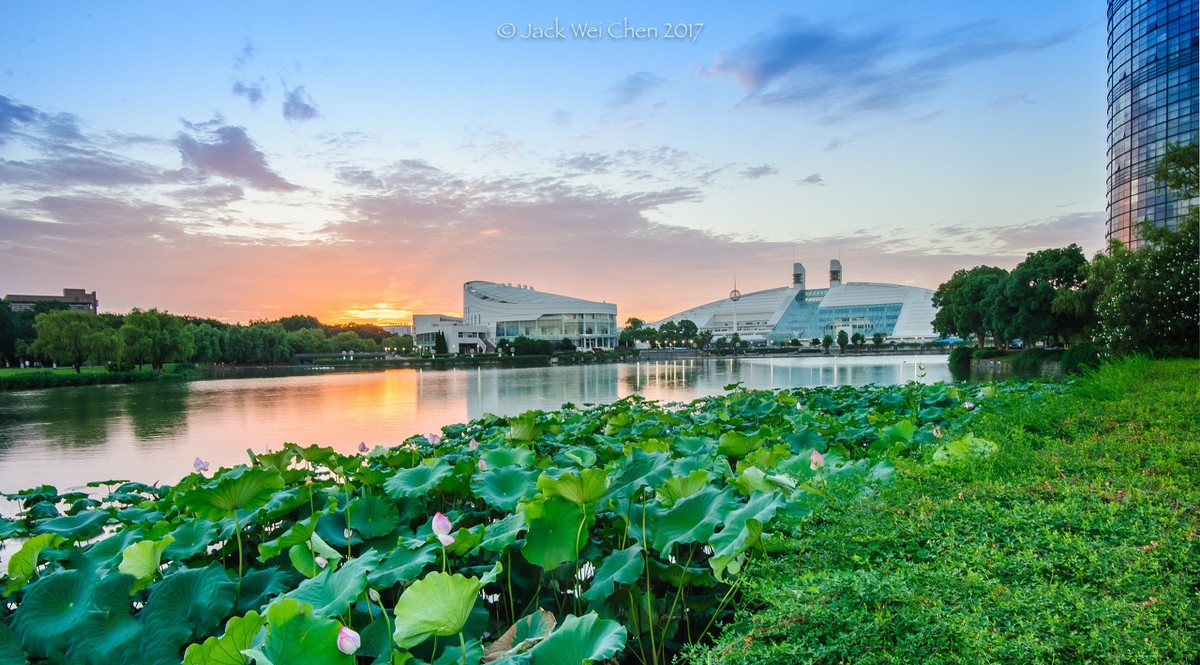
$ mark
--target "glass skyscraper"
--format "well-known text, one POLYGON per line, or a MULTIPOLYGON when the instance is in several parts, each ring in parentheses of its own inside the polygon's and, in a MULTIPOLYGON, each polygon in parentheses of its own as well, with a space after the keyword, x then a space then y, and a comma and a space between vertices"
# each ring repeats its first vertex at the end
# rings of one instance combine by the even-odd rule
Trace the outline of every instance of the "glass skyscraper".
POLYGON ((1168 144, 1196 141, 1198 126, 1197 80, 1198 72, 1198 0, 1109 0, 1108 5, 1108 218, 1106 235, 1134 248, 1139 245, 1136 224, 1148 217, 1158 226, 1176 227, 1177 219, 1186 213, 1189 202, 1172 196, 1156 184, 1152 174, 1168 144))

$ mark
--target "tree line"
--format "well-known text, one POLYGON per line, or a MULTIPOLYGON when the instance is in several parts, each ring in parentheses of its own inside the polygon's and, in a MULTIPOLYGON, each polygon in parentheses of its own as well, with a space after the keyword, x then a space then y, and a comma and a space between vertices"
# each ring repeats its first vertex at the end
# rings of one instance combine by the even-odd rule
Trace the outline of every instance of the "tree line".
POLYGON ((177 315, 155 309, 134 309, 125 315, 71 311, 64 302, 40 301, 30 310, 13 311, 7 302, 0 300, 0 356, 5 366, 40 365, 54 364, 75 367, 78 372, 84 364, 105 365, 116 369, 149 366, 158 372, 168 362, 235 363, 285 362, 298 353, 380 352, 386 349, 401 351, 412 348, 412 336, 394 336, 377 325, 355 323, 339 325, 323 324, 313 316, 295 315, 269 321, 254 321, 247 325, 226 323, 212 319, 177 315))
MULTIPOLYGON (((973 339, 980 349, 990 337, 996 348, 1007 348, 1014 339, 1051 345, 1094 342, 1118 353, 1142 352, 1157 355, 1198 355, 1200 348, 1200 209, 1193 204, 1174 231, 1146 219, 1138 226, 1142 245, 1135 251, 1115 240, 1089 262, 1078 245, 1032 252, 1011 271, 989 265, 960 270, 938 287, 932 301, 938 309, 932 326, 940 333, 973 339)), ((1200 150, 1195 142, 1170 147, 1154 173, 1160 186, 1182 199, 1195 199, 1200 179, 1200 150)))

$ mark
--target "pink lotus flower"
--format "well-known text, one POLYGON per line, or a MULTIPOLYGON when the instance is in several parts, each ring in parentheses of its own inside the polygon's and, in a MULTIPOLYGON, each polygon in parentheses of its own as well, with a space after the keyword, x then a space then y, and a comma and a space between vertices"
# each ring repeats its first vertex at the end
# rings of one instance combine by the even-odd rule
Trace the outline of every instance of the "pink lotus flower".
POLYGON ((825 457, 815 449, 813 449, 810 455, 810 468, 815 471, 821 468, 825 463, 825 457))
POLYGON ((453 543, 455 539, 449 535, 452 529, 452 524, 448 518, 444 516, 441 512, 437 512, 433 518, 432 523, 432 527, 440 542, 443 547, 447 547, 453 543))
POLYGON ((975 404, 972 402, 967 401, 963 405, 964 409, 969 410, 971 410, 975 408, 975 404))
POLYGON ((361 639, 358 633, 348 627, 342 626, 339 632, 336 640, 338 650, 347 655, 354 655, 361 645, 361 639))
POLYGON ((321 556, 316 556, 314 560, 315 564, 320 568, 324 568, 328 565, 328 561, 325 557, 321 556))
POLYGON ((435 433, 429 433, 426 438, 431 445, 437 445, 441 442, 441 436, 435 433))
POLYGON ((481 459, 478 462, 478 467, 480 471, 486 471, 487 469, 487 465, 485 460, 481 459))
POLYGON ((936 425, 933 428, 932 432, 935 437, 940 439, 943 435, 941 429, 940 431, 940 426, 936 425))
POLYGON ((478 449, 478 443, 475 438, 471 438, 468 444, 470 450, 474 451, 478 449))
POLYGON ((210 465, 207 461, 205 461, 198 457, 197 456, 193 463, 194 470, 199 473, 199 472, 203 472, 208 470, 210 465))
POLYGON ((358 445, 358 450, 360 453, 364 453, 368 452, 368 448, 365 442, 360 442, 359 447, 358 445))

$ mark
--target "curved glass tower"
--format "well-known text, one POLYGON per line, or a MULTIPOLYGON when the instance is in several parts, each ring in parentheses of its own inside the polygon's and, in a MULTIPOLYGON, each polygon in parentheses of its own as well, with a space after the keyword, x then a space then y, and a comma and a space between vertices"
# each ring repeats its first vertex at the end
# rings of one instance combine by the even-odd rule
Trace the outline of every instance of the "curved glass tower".
POLYGON ((1152 175, 1168 143, 1184 143, 1197 140, 1198 114, 1197 94, 1198 46, 1198 0, 1109 0, 1108 5, 1108 216, 1106 236, 1137 248, 1139 241, 1135 224, 1148 217, 1158 226, 1176 227, 1177 219, 1186 213, 1189 201, 1177 199, 1158 187, 1152 175))

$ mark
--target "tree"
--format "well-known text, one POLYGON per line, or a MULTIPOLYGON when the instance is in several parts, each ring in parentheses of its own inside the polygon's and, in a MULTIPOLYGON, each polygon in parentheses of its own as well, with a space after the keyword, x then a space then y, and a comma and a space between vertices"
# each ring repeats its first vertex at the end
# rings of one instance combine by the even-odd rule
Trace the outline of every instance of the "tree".
POLYGON ((735 354, 743 350, 745 344, 738 333, 734 332, 730 339, 730 346, 734 349, 735 354))
POLYGON ((291 333, 306 329, 314 329, 322 332, 322 336, 325 337, 324 327, 317 318, 309 315, 300 315, 298 314, 280 318, 276 321, 288 332, 291 333))
POLYGON ((1056 343, 1081 331, 1088 322, 1087 315, 1079 315, 1070 311, 1055 313, 1053 304, 1060 291, 1080 289, 1084 283, 1087 260, 1079 246, 1071 243, 1067 248, 1053 248, 1027 254, 1027 258, 1013 270, 1005 288, 1005 295, 1014 311, 1012 324, 1017 334, 1024 339, 1049 339, 1056 343))
POLYGON ((572 340, 568 337, 563 337, 560 341, 558 345, 560 350, 569 352, 574 351, 576 347, 572 340))
POLYGON ((707 348, 712 342, 714 336, 712 330, 704 330, 696 333, 695 338, 695 342, 698 348, 703 349, 707 348))
POLYGON ((821 341, 822 346, 825 354, 828 354, 830 348, 834 342, 834 338, 830 335, 826 334, 821 341))
POLYGON ((15 364, 17 360, 16 350, 17 334, 16 327, 13 321, 13 313, 7 301, 0 300, 0 362, 7 366, 11 363, 15 364))
POLYGON ((625 328, 623 328, 619 336, 618 342, 621 346, 632 347, 638 341, 640 332, 645 326, 644 321, 636 317, 631 317, 627 319, 625 328))
POLYGON ((43 354, 57 363, 73 366, 78 373, 84 363, 89 361, 106 362, 120 357, 121 339, 117 332, 106 326, 103 320, 89 312, 59 310, 38 314, 34 321, 34 328, 36 332, 35 353, 43 354))
MULTIPOLYGON (((323 328, 304 327, 287 332, 287 343, 291 354, 310 354, 329 353, 331 349, 330 343, 325 334, 323 328)), ((356 344, 359 340, 356 336, 351 334, 356 344)))
POLYGON ((382 346, 385 350, 396 353, 407 354, 411 353, 414 347, 414 341, 412 335, 407 335, 392 336, 387 338, 383 341, 382 346))
POLYGON ((872 343, 877 349, 881 348, 885 340, 885 336, 880 332, 875 332, 872 337, 872 343))
POLYGON ((696 323, 688 319, 684 319, 678 322, 679 335, 685 340, 693 340, 698 333, 698 327, 696 323))
POLYGON ((866 340, 864 335, 860 332, 855 332, 851 337, 851 342, 855 347, 857 352, 861 353, 862 347, 865 343, 866 340))
POLYGON ((840 353, 844 353, 846 347, 849 342, 849 337, 845 330, 843 329, 838 331, 836 341, 839 347, 840 353))
POLYGON ((1153 176, 1160 188, 1164 188, 1180 199, 1189 199, 1197 197, 1200 186, 1200 147, 1194 140, 1186 144, 1168 144, 1165 152, 1154 172, 1153 176))
POLYGON ((124 342, 125 356, 140 365, 144 362, 150 362, 152 370, 161 372, 166 361, 171 360, 185 360, 191 358, 195 349, 190 333, 182 318, 153 309, 143 311, 135 308, 124 317, 124 324, 120 330, 124 342))
POLYGON ((1196 213, 1200 209, 1193 207, 1177 231, 1155 226, 1149 221, 1143 222, 1140 231, 1144 244, 1134 252, 1114 241, 1107 255, 1095 257, 1093 273, 1107 282, 1096 301, 1097 327, 1095 338, 1118 354, 1142 352, 1163 356, 1179 355, 1200 356, 1200 219, 1196 213))
POLYGON ((983 348, 985 337, 988 333, 996 334, 988 324, 986 293, 999 281, 1003 280, 1008 274, 1004 269, 990 266, 979 266, 969 269, 956 270, 951 279, 939 285, 931 301, 938 309, 932 322, 933 329, 940 333, 966 338, 975 335, 978 348, 983 348))
POLYGON ((449 348, 444 332, 439 330, 435 335, 434 352, 437 354, 449 354, 449 348))
POLYGON ((198 362, 207 363, 219 362, 223 359, 222 348, 222 342, 223 336, 220 330, 207 322, 197 324, 191 322, 188 326, 193 342, 194 352, 193 359, 198 362))

